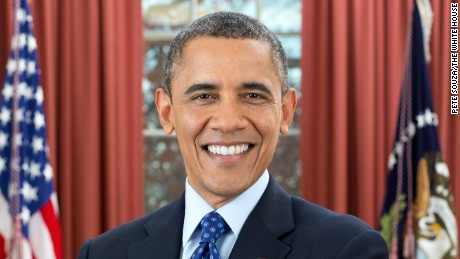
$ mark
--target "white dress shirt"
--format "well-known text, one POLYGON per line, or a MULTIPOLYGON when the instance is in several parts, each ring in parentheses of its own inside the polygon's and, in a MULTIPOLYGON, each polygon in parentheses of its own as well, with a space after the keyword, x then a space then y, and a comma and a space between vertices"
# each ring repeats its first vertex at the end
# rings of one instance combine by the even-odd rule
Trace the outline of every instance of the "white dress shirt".
MULTIPOLYGON (((269 175, 266 169, 259 179, 249 188, 238 196, 233 200, 216 210, 224 219, 231 229, 218 239, 216 244, 220 255, 222 259, 228 259, 240 232, 246 220, 260 199, 268 184, 269 180, 269 175)), ((183 231, 181 255, 181 259, 189 259, 198 246, 201 239, 201 229, 199 226, 200 221, 205 215, 214 210, 192 187, 186 178, 185 195, 185 211, 183 231)))

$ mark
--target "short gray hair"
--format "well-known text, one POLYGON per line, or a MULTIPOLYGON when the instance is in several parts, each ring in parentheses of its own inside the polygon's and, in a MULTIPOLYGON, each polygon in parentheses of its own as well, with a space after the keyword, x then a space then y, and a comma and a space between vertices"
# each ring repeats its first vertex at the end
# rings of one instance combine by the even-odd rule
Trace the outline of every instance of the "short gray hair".
POLYGON ((273 62, 277 69, 282 86, 281 92, 283 96, 288 89, 287 76, 287 62, 285 52, 277 36, 264 25, 257 20, 243 14, 230 12, 217 12, 202 17, 194 21, 183 29, 173 40, 168 53, 163 80, 163 84, 166 92, 171 96, 171 85, 173 78, 178 71, 184 48, 189 41, 195 38, 208 36, 209 37, 239 39, 253 39, 267 43, 271 50, 273 62))

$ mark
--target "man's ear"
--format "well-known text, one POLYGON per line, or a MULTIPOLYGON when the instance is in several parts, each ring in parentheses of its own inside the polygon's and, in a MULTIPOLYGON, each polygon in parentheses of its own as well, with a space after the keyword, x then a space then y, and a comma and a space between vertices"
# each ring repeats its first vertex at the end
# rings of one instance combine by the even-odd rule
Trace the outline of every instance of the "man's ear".
POLYGON ((172 118, 172 101, 170 97, 163 88, 158 88, 155 92, 155 102, 157 109, 160 121, 162 125, 165 134, 170 135, 174 130, 174 126, 172 118))
POLYGON ((280 130, 280 133, 284 135, 288 133, 288 129, 293 120, 293 116, 297 105, 296 93, 295 89, 288 89, 288 90, 282 98, 282 118, 280 130))

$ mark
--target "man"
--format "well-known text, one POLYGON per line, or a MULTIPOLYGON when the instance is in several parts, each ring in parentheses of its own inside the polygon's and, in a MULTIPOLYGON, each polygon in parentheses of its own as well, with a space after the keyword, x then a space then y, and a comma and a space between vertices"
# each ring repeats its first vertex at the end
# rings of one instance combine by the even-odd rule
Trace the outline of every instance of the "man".
POLYGON ((165 134, 171 134, 175 131, 184 160, 187 177, 185 194, 178 200, 152 214, 123 225, 85 243, 78 258, 261 258, 388 258, 387 246, 382 237, 359 219, 349 215, 340 215, 288 194, 278 185, 266 170, 273 157, 279 134, 287 134, 296 105, 295 90, 287 88, 287 67, 285 53, 277 37, 259 22, 242 14, 232 13, 213 13, 197 20, 183 30, 174 40, 168 55, 164 78, 164 88, 156 91, 156 104, 165 134))

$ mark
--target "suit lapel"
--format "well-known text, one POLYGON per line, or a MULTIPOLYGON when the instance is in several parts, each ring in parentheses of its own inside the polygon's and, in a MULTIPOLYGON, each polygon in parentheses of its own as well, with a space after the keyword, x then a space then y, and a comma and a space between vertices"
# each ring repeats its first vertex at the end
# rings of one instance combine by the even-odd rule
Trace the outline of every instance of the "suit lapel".
MULTIPOLYGON (((243 227, 230 255, 230 259, 249 258, 285 258, 289 253, 291 248, 278 239, 283 235, 293 230, 295 226, 292 211, 292 205, 289 195, 278 185, 274 179, 270 176, 269 183, 259 202, 249 216, 243 227)), ((181 198, 154 214, 150 220, 144 226, 149 237, 130 246, 129 253, 129 259, 154 258, 180 258, 181 244, 185 206, 185 197, 183 194, 181 198)))
POLYGON ((139 242, 132 245, 129 250, 129 259, 154 258, 179 258, 182 242, 182 236, 185 205, 185 199, 183 194, 182 197, 168 206, 154 214, 151 220, 146 223, 144 227, 149 236, 149 237, 139 242))
POLYGON ((290 251, 291 248, 278 239, 279 237, 291 231, 295 228, 291 201, 289 195, 278 185, 274 179, 270 175, 270 180, 267 188, 256 206, 249 216, 242 229, 236 243, 231 252, 230 259, 245 258, 285 258, 290 251))

